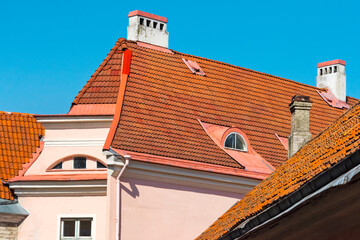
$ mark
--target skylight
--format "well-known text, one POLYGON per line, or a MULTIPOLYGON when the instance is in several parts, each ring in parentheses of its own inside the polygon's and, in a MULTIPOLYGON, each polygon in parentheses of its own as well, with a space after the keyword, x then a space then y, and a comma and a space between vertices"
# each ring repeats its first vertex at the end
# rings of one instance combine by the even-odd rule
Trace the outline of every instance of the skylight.
POLYGON ((193 73, 198 75, 205 76, 205 74, 203 70, 201 68, 197 62, 191 60, 187 60, 183 58, 182 59, 187 66, 192 72, 193 73))

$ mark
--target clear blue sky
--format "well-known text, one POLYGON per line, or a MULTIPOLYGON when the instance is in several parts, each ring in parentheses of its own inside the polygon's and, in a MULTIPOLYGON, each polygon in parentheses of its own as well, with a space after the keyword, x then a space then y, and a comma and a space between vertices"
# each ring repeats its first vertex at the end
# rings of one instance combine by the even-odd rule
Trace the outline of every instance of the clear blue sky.
POLYGON ((167 17, 170 37, 170 48, 182 52, 222 61, 312 85, 316 85, 316 63, 340 58, 346 61, 347 87, 347 95, 360 98, 360 89, 358 85, 360 78, 360 1, 330 1, 316 1, 312 0, 298 1, 178 1, 110 1, 104 0, 34 1, 3 1, 0 10, 0 106, 0 110, 6 111, 45 114, 67 113, 74 98, 102 61, 119 37, 126 37, 126 30, 128 23, 127 13, 133 10, 141 10, 167 17))

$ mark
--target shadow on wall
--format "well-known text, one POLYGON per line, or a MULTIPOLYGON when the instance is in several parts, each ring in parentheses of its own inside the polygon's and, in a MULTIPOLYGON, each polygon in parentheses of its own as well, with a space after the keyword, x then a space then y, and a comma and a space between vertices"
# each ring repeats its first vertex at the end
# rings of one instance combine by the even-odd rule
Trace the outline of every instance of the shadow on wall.
POLYGON ((170 183, 165 183, 148 180, 135 179, 129 178, 122 178, 121 181, 121 190, 123 190, 133 198, 136 199, 134 198, 140 197, 140 193, 138 187, 136 186, 144 186, 156 188, 173 190, 189 192, 214 195, 225 197, 235 198, 240 199, 244 197, 244 194, 240 193, 235 193, 217 190, 213 190, 197 187, 186 186, 170 183))
POLYGON ((127 193, 132 197, 134 198, 139 197, 139 192, 138 188, 137 188, 135 183, 132 181, 125 181, 127 180, 123 181, 123 182, 127 182, 129 186, 129 188, 125 186, 122 183, 121 186, 121 190, 125 191, 127 193))

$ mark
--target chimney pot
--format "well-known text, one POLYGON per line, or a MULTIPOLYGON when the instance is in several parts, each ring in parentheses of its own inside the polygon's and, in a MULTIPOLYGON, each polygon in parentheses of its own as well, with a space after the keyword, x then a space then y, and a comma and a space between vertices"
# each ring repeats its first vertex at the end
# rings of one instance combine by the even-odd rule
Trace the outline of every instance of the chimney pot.
POLYGON ((317 64, 318 73, 317 78, 317 88, 326 88, 330 90, 334 94, 336 98, 342 101, 346 102, 346 79, 345 68, 346 62, 343 60, 337 59, 339 60, 335 60, 324 62, 317 64))
POLYGON ((168 48, 168 42, 169 34, 167 31, 167 18, 137 10, 136 10, 129 13, 128 18, 129 16, 129 25, 127 29, 127 39, 130 40, 143 42, 163 47, 168 48))

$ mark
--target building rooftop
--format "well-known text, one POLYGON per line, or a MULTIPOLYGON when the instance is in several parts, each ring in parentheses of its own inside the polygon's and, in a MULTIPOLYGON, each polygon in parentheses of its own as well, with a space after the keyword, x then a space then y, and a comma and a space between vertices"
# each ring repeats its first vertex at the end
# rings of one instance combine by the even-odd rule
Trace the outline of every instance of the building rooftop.
MULTIPOLYGON (((103 62, 74 100, 71 112, 76 108, 80 109, 88 105, 109 104, 115 109, 116 101, 121 98, 118 121, 111 144, 111 148, 121 150, 195 162, 240 169, 245 167, 227 153, 210 138, 199 122, 231 128, 237 128, 244 132, 255 152, 274 167, 280 166, 287 158, 287 151, 277 136, 287 138, 290 133, 290 113, 288 105, 294 95, 310 96, 314 104, 310 113, 310 132, 316 136, 345 111, 328 105, 317 92, 318 88, 282 78, 225 63, 178 52, 164 48, 127 40, 120 38, 103 62), (120 93, 122 62, 125 50, 131 51, 130 65, 123 93, 120 93), (185 64, 183 59, 193 61, 204 71, 205 75, 196 74, 185 64)), ((357 102, 355 98, 347 97, 347 102, 350 106, 357 102)))
POLYGON ((322 173, 328 170, 336 165, 359 150, 360 138, 360 102, 344 114, 321 133, 314 138, 291 158, 273 172, 268 178, 264 180, 224 214, 196 239, 203 240, 218 239, 248 219, 263 211, 298 190, 303 186, 317 177, 322 173))
POLYGON ((18 175, 19 171, 23 169, 25 163, 29 163, 32 158, 39 152, 40 142, 40 137, 45 135, 43 126, 35 120, 35 119, 31 114, 21 113, 0 112, 0 170, 1 174, 0 189, 0 198, 12 200, 13 197, 8 187, 2 183, 18 175))

